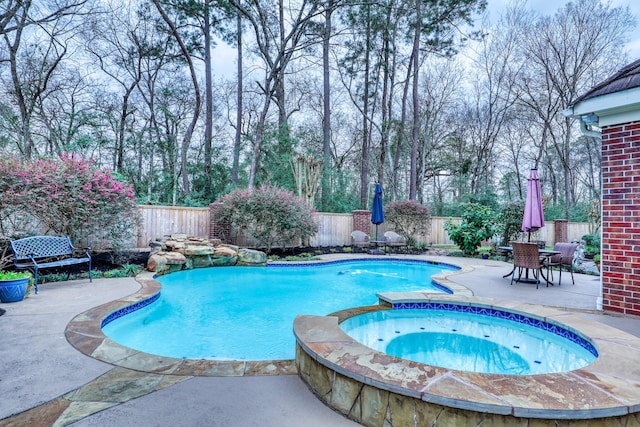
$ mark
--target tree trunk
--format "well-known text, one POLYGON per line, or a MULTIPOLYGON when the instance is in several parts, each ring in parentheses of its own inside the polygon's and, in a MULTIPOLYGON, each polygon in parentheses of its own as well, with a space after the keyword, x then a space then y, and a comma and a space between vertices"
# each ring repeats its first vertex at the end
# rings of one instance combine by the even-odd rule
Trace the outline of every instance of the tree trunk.
POLYGON ((332 22, 333 2, 330 0, 328 7, 325 12, 325 26, 323 36, 323 132, 323 165, 321 195, 321 203, 323 211, 327 209, 330 193, 331 152, 331 105, 330 74, 329 58, 330 48, 330 41, 332 30, 332 22))
MULTIPOLYGON (((191 122, 183 138, 181 149, 181 170, 183 189, 186 196, 190 193, 190 187, 187 164, 187 156, 190 143, 200 112, 201 102, 200 91, 194 65, 191 57, 185 45, 174 24, 163 9, 158 0, 153 0, 154 4, 163 18, 165 22, 170 28, 173 35, 180 47, 181 52, 188 64, 191 78, 194 88, 195 101, 193 117, 191 122)), ((176 200, 175 194, 173 199, 176 200)))
MULTIPOLYGON (((279 134, 282 138, 288 136, 287 116, 285 98, 285 84, 284 80, 285 74, 283 72, 278 74, 275 85, 275 94, 278 107, 278 120, 279 134)), ((279 0, 278 4, 279 10, 279 44, 280 42, 279 51, 281 52, 285 52, 285 39, 284 16, 284 7, 283 0, 279 0)))
POLYGON ((368 115, 369 109, 370 62, 371 38, 370 7, 368 4, 367 9, 367 19, 365 49, 365 67, 362 122, 362 148, 360 182, 360 204, 361 209, 367 209, 368 201, 368 180, 369 158, 369 119, 368 115))
POLYGON ((410 78, 413 68, 413 61, 410 60, 403 89, 403 93, 401 107, 401 116, 399 126, 397 132, 397 141, 395 149, 392 170, 393 175, 391 180, 393 189, 393 194, 392 199, 395 200, 399 197, 399 180, 398 173, 400 170, 400 159, 402 151, 403 143, 405 139, 405 125, 407 117, 408 91, 410 84, 410 78))
POLYGON ((237 11, 236 20, 237 42, 237 95, 236 118, 236 127, 233 152, 232 179, 232 185, 234 189, 238 186, 239 161, 241 145, 242 133, 243 98, 243 70, 242 27, 242 15, 240 11, 237 11))
POLYGON ((422 0, 416 0, 415 15, 416 15, 414 33, 414 38, 412 51, 413 73, 413 85, 412 89, 413 99, 413 115, 412 138, 410 165, 410 185, 409 200, 416 200, 417 168, 417 160, 419 137, 420 122, 418 93, 419 75, 419 52, 421 28, 421 4, 422 0))
POLYGON ((204 20, 204 51, 205 73, 205 123, 204 146, 204 177, 205 181, 204 186, 205 195, 209 198, 211 191, 211 167, 212 161, 211 156, 212 150, 213 116, 212 72, 211 55, 211 31, 209 3, 205 1, 204 20))

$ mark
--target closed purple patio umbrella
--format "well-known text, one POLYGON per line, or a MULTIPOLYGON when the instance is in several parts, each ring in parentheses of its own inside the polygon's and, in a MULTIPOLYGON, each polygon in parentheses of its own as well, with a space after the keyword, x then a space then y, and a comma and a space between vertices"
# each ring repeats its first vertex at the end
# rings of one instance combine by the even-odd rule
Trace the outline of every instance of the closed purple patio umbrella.
POLYGON ((540 183, 537 168, 532 168, 528 179, 527 192, 524 211, 522 227, 522 231, 529 233, 528 239, 530 242, 531 234, 544 226, 544 214, 543 210, 540 183))

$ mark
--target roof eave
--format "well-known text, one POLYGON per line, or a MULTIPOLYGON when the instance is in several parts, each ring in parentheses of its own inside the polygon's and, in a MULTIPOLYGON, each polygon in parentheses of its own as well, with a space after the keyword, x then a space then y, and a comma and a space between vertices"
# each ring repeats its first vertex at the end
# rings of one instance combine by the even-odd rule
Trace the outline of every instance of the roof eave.
POLYGON ((635 87, 630 89, 599 96, 581 101, 563 111, 564 116, 580 119, 587 116, 596 115, 598 120, 594 124, 599 127, 624 123, 632 121, 640 120, 640 87, 635 87))

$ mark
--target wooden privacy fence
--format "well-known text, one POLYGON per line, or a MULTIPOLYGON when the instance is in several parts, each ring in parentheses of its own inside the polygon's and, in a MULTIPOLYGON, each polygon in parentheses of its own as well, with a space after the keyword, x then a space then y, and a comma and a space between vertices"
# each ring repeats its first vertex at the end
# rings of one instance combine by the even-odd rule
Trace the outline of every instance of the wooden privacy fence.
POLYGON ((142 225, 137 238, 137 248, 144 248, 149 246, 149 242, 167 234, 178 233, 185 233, 191 236, 204 237, 209 237, 209 208, 204 208, 141 205, 139 206, 142 218, 142 225))
MULTIPOLYGON (((210 226, 209 208, 199 208, 164 206, 153 206, 143 205, 139 207, 144 221, 139 231, 136 244, 138 248, 145 248, 149 246, 149 242, 167 234, 176 233, 184 233, 192 236, 205 237, 209 236, 210 226)), ((310 246, 346 246, 351 245, 351 233, 353 229, 353 221, 352 214, 317 213, 318 233, 310 239, 310 246)), ((454 245, 442 225, 450 219, 454 222, 460 222, 460 218, 432 217, 430 236, 419 236, 418 241, 429 244, 440 245, 454 245)), ((550 246, 555 240, 555 231, 554 222, 550 221, 536 233, 532 235, 532 240, 539 240, 546 241, 550 246)), ((569 222, 568 227, 568 241, 578 240, 584 235, 589 233, 589 227, 587 223, 579 223, 569 222)), ((381 240, 385 231, 391 228, 389 223, 383 223, 378 226, 378 235, 381 240)), ((376 229, 375 225, 371 224, 370 235, 375 238, 376 229)), ((246 245, 251 245, 251 241, 245 241, 246 245)))

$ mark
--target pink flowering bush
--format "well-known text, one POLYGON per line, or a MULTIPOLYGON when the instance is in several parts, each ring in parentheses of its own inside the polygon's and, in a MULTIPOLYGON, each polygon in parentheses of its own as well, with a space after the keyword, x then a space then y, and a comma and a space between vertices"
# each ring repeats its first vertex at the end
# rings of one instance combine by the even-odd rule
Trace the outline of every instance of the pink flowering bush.
POLYGON ((31 214, 29 209, 24 205, 23 201, 28 194, 28 190, 24 185, 24 177, 28 175, 28 172, 19 158, 11 156, 0 156, 0 237, 7 240, 24 237, 28 235, 36 234, 38 227, 38 220, 31 214))
POLYGON ((252 191, 248 189, 242 190, 236 190, 218 199, 225 205, 220 212, 219 221, 229 223, 235 231, 245 233, 249 236, 255 238, 263 248, 269 252, 273 246, 278 244, 283 247, 290 245, 298 245, 317 233, 318 227, 314 219, 313 210, 304 200, 296 196, 292 192, 272 186, 264 186, 252 191))
POLYGON ((100 169, 94 162, 71 154, 64 154, 57 158, 43 158, 31 161, 21 161, 14 158, 3 161, 0 165, 2 177, 0 185, 3 195, 0 199, 0 218, 14 210, 25 212, 37 219, 41 232, 69 236, 72 241, 89 244, 97 239, 110 241, 114 247, 133 236, 140 221, 140 217, 132 187, 116 179, 109 170, 100 169))
POLYGON ((428 236, 431 230, 431 217, 429 208, 414 200, 403 200, 389 203, 385 206, 385 220, 393 225, 395 231, 406 239, 408 246, 415 246, 417 242, 417 235, 428 236))

